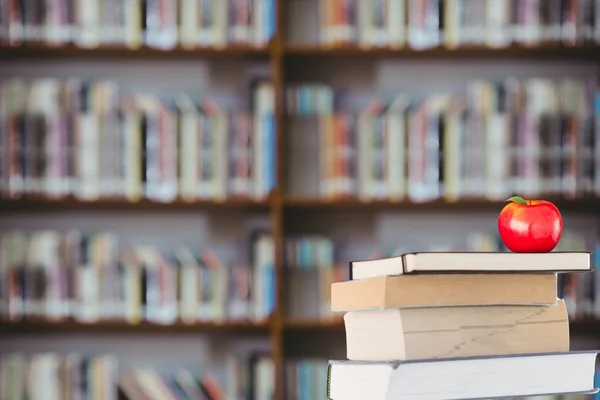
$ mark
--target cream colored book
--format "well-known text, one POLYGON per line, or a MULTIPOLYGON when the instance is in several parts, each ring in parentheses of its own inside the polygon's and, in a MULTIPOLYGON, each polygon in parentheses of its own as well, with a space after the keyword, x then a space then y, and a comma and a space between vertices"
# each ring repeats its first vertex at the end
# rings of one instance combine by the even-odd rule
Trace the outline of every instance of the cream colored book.
POLYGON ((559 300, 555 306, 496 306, 413 308, 364 311, 352 311, 345 314, 344 319, 346 331, 347 356, 348 360, 381 361, 450 358, 569 351, 569 325, 567 311, 563 300, 559 300))

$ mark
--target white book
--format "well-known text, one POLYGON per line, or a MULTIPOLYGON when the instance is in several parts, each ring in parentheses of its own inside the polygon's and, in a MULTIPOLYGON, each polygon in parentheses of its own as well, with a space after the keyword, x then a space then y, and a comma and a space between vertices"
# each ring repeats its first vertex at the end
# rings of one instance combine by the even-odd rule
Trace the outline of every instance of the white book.
POLYGON ((123 3, 125 24, 125 33, 124 42, 126 46, 132 49, 136 49, 140 47, 143 41, 142 34, 142 29, 141 0, 128 0, 123 3))
POLYGON ((387 23, 389 46, 392 48, 400 48, 404 46, 406 41, 406 0, 387 0, 387 23))
POLYGON ((350 263, 350 278, 354 280, 385 276, 390 276, 414 273, 466 272, 490 272, 494 271, 527 272, 537 271, 542 272, 591 271, 591 252, 572 252, 528 253, 496 252, 431 252, 407 253, 394 257, 363 261, 355 261, 350 263))
POLYGON ((198 22, 198 8, 200 5, 197 0, 181 0, 181 6, 179 10, 180 16, 180 42, 182 47, 186 49, 193 49, 196 45, 199 25, 198 22))
POLYGON ((265 44, 268 39, 267 38, 266 28, 268 22, 266 17, 268 4, 266 4, 266 0, 254 0, 252 7, 253 7, 252 16, 252 26, 251 28, 253 36, 252 37, 254 45, 261 46, 265 44))
POLYGON ((78 13, 77 18, 80 23, 79 34, 76 39, 78 46, 90 48, 98 46, 100 39, 100 25, 99 14, 100 16, 99 2, 94 0, 82 0, 77 8, 78 13))
POLYGON ((209 0, 214 2, 212 7, 214 8, 214 22, 212 25, 212 34, 211 45, 221 48, 226 46, 228 41, 227 29, 228 27, 228 6, 227 1, 223 0, 209 0))
POLYGON ((340 400, 366 399, 373 400, 412 399, 427 400, 432 399, 484 399, 574 393, 597 393, 594 383, 595 366, 597 351, 589 352, 572 352, 545 354, 533 354, 517 356, 417 361, 413 362, 386 362, 376 363, 366 362, 330 361, 328 371, 328 400, 340 400))
POLYGON ((446 201, 457 201, 461 196, 462 191, 461 166, 463 158, 461 152, 462 144, 465 134, 465 124, 462 117, 464 114, 464 104, 458 103, 450 106, 444 117, 445 131, 444 129, 443 148, 443 174, 444 172, 442 193, 446 201))
POLYGON ((507 138, 509 133, 510 117, 508 114, 499 112, 496 110, 489 110, 485 135, 486 137, 486 156, 485 160, 486 166, 486 198, 500 201, 510 196, 506 189, 505 183, 508 177, 507 165, 509 165, 507 151, 507 138))
POLYGON ((100 137, 100 133, 98 129, 98 117, 91 108, 79 113, 77 117, 78 144, 77 153, 77 165, 79 173, 79 190, 76 196, 84 200, 93 200, 99 197, 100 162, 99 157, 100 137))
POLYGON ((214 170, 215 174, 213 178, 212 187, 214 199, 220 201, 224 200, 227 196, 227 175, 228 160, 226 156, 228 145, 228 116, 226 112, 219 112, 216 118, 216 138, 214 150, 218 156, 213 160, 214 164, 214 170))
POLYGON ((141 158, 143 145, 141 139, 142 119, 140 111, 133 106, 129 108, 123 108, 122 113, 121 129, 123 136, 123 141, 122 154, 124 166, 123 183, 123 192, 125 197, 130 201, 137 201, 141 198, 142 192, 142 173, 140 160, 141 158))
POLYGON ((486 9, 486 44, 491 47, 495 48, 508 46, 510 42, 509 30, 508 30, 511 18, 510 11, 510 4, 509 0, 487 0, 486 9))
POLYGON ((182 198, 190 202, 195 199, 199 179, 197 166, 199 155, 199 124, 200 120, 198 111, 189 97, 182 97, 178 103, 180 111, 180 121, 179 136, 180 144, 179 153, 180 173, 179 192, 182 198))

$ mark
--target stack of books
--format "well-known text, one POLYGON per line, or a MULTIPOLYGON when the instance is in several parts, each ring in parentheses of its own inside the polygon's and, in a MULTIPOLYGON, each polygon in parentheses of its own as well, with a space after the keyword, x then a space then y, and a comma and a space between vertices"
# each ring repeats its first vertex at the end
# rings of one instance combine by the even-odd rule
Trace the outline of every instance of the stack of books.
POLYGON ((591 270, 591 254, 587 252, 520 253, 494 252, 426 252, 404 254, 397 257, 350 263, 349 281, 332 284, 331 303, 332 311, 344 311, 348 361, 330 361, 328 371, 328 398, 335 400, 364 399, 468 399, 594 392, 596 351, 584 352, 569 352, 569 320, 565 302, 557 296, 558 272, 583 272, 591 270))

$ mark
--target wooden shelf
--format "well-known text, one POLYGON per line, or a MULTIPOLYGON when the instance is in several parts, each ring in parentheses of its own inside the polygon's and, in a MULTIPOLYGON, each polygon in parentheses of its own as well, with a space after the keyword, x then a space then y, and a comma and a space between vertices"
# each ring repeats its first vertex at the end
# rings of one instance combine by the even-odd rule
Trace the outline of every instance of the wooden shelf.
POLYGON ((308 332, 331 331, 344 331, 344 323, 341 318, 336 320, 310 320, 306 319, 296 320, 289 320, 285 322, 284 326, 287 331, 295 332, 296 331, 308 332))
POLYGON ((62 46, 52 46, 40 44, 25 44, 18 47, 0 47, 0 60, 29 59, 42 58, 42 59, 65 58, 113 58, 126 59, 149 58, 215 58, 222 57, 235 58, 244 57, 263 58, 267 59, 270 53, 270 46, 261 47, 241 46, 231 46, 223 48, 206 48, 186 49, 181 47, 165 50, 144 46, 137 49, 132 49, 117 45, 113 46, 103 45, 93 48, 83 48, 71 44, 62 46))
MULTIPOLYGON (((290 210, 324 211, 341 210, 359 211, 362 210, 370 211, 385 210, 420 210, 425 211, 478 210, 482 211, 489 210, 495 210, 500 211, 506 203, 502 201, 478 200, 461 200, 454 202, 450 202, 442 200, 438 200, 420 203, 406 200, 398 201, 382 200, 364 201, 360 199, 328 199, 313 197, 302 198, 287 198, 284 204, 286 208, 290 210)), ((588 213, 600 211, 600 199, 595 198, 574 200, 554 199, 548 198, 549 201, 553 201, 561 211, 584 212, 588 213)))
POLYGON ((394 49, 390 48, 366 48, 355 45, 329 46, 315 44, 303 45, 287 45, 284 54, 291 57, 326 57, 349 56, 374 57, 422 58, 444 58, 448 59, 465 58, 487 58, 491 59, 498 58, 529 59, 568 59, 591 60, 596 61, 600 60, 600 45, 585 45, 570 47, 557 44, 546 44, 537 46, 527 47, 520 45, 513 45, 503 48, 475 47, 468 47, 453 49, 449 49, 442 47, 420 50, 405 48, 394 49))
MULTIPOLYGON (((315 44, 291 44, 284 47, 283 54, 287 57, 333 57, 342 56, 420 58, 468 58, 559 59, 600 60, 600 45, 586 45, 571 47, 555 44, 551 44, 529 47, 514 45, 505 48, 471 47, 449 49, 442 47, 420 50, 405 48, 367 48, 356 45, 330 46, 315 44)), ((117 58, 121 59, 152 58, 217 58, 221 57, 232 58, 269 58, 273 47, 270 45, 261 47, 243 46, 230 46, 222 48, 209 47, 205 48, 188 49, 181 47, 166 50, 145 46, 135 49, 117 45, 102 45, 90 48, 79 47, 72 44, 57 46, 30 43, 19 46, 11 47, 0 47, 0 60, 70 58, 117 58)))
MULTIPOLYGON (((104 199, 89 201, 81 200, 74 198, 53 199, 37 197, 18 199, 0 199, 0 213, 23 211, 31 212, 36 211, 108 210, 115 211, 121 210, 130 211, 216 211, 220 210, 261 211, 266 212, 274 205, 270 199, 263 200, 239 199, 232 198, 224 201, 202 200, 190 202, 179 200, 172 202, 158 202, 145 199, 135 202, 122 199, 104 199)), ((469 211, 499 211, 504 205, 504 201, 476 200, 461 200, 454 202, 439 200, 419 203, 406 200, 399 201, 383 200, 363 200, 355 198, 335 199, 312 197, 293 197, 283 200, 283 206, 290 211, 367 211, 372 212, 383 210, 446 211, 458 210, 469 211)), ((589 213, 600 212, 600 198, 588 198, 573 200, 546 198, 552 201, 563 211, 589 213)))
POLYGON ((113 211, 117 210, 138 211, 208 210, 212 211, 223 210, 268 211, 270 204, 270 200, 229 199, 222 201, 203 200, 188 202, 181 200, 177 200, 173 202, 160 202, 143 199, 137 202, 133 202, 122 199, 105 199, 90 201, 85 201, 72 198, 59 199, 37 198, 26 198, 22 199, 0 199, 0 213, 20 211, 57 211, 62 210, 66 211, 77 210, 109 210, 113 211))
POLYGON ((249 333, 265 333, 269 331, 270 326, 268 322, 262 323, 230 322, 218 323, 212 322, 189 324, 179 322, 169 325, 163 325, 146 322, 142 322, 138 324, 132 324, 122 321, 104 321, 92 323, 84 323, 70 320, 66 321, 51 322, 51 321, 40 320, 38 321, 0 322, 0 334, 11 334, 34 333, 44 334, 51 333, 65 333, 69 332, 78 333, 115 333, 119 334, 130 333, 240 333, 248 334, 249 333))

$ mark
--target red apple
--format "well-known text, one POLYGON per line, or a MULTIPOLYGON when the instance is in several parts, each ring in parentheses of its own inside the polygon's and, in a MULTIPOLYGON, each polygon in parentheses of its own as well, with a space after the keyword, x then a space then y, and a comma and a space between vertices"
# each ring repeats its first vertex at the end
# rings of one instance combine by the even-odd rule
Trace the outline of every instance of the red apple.
POLYGON ((558 243, 561 237, 563 224, 561 215, 558 209, 553 203, 543 200, 526 200, 518 196, 514 196, 508 199, 509 203, 501 211, 498 218, 498 231, 503 242, 510 251, 521 253, 543 253, 552 251, 558 243))

